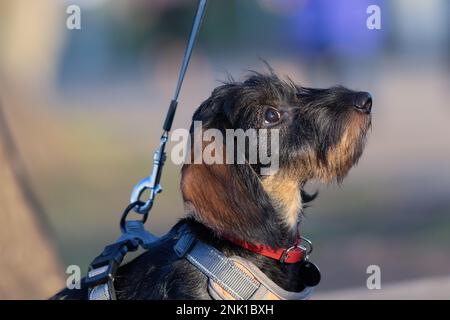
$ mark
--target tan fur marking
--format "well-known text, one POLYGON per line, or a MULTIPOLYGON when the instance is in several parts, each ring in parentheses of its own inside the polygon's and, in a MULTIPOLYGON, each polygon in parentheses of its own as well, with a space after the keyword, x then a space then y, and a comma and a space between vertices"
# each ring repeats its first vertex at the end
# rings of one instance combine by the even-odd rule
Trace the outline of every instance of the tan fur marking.
POLYGON ((359 116, 355 116, 357 117, 352 117, 352 119, 345 130, 339 143, 332 149, 328 153, 327 159, 330 167, 335 168, 336 172, 341 175, 346 175, 354 163, 352 162, 355 150, 354 145, 357 139, 361 132, 361 126, 362 124, 359 116))
POLYGON ((298 218, 302 205, 300 193, 299 182, 294 176, 290 178, 285 175, 278 173, 277 174, 267 177, 262 180, 262 184, 264 189, 270 197, 273 203, 274 207, 278 209, 281 213, 287 226, 293 229, 297 227, 298 218))

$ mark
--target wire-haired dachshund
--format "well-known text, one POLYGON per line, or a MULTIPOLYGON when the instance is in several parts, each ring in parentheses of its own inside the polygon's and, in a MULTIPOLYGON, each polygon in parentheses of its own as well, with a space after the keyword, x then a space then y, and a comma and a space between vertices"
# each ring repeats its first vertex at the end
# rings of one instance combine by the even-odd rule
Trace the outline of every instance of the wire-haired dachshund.
MULTIPOLYGON (((216 248, 226 256, 239 256, 252 263, 277 285, 287 291, 300 292, 306 287, 298 263, 285 263, 250 250, 241 243, 258 244, 275 250, 291 247, 298 239, 298 231, 305 204, 313 200, 317 194, 308 194, 304 189, 306 182, 313 180, 341 182, 352 166, 356 164, 363 151, 367 133, 371 125, 372 98, 368 92, 356 92, 340 86, 324 89, 307 88, 297 85, 289 79, 281 79, 272 71, 262 74, 253 71, 242 83, 233 80, 216 88, 208 99, 203 102, 193 115, 193 121, 201 121, 201 130, 215 129, 223 133, 230 129, 266 129, 270 132, 277 128, 278 136, 277 150, 268 150, 272 157, 278 156, 278 168, 265 174, 260 171, 268 166, 258 161, 251 163, 215 163, 193 162, 185 163, 182 168, 181 189, 186 209, 186 216, 173 229, 188 226, 198 239, 216 248)), ((206 287, 208 278, 187 260, 176 256, 173 249, 177 239, 168 239, 144 253, 118 270, 114 284, 118 299, 212 299, 206 287)), ((58 299, 87 299, 87 289, 84 285, 80 290, 65 289, 52 298, 58 299)), ((235 159, 243 154, 246 160, 249 154, 247 147, 244 151, 235 149, 233 155, 235 159)), ((191 137, 196 136, 195 127, 191 126, 191 137)))

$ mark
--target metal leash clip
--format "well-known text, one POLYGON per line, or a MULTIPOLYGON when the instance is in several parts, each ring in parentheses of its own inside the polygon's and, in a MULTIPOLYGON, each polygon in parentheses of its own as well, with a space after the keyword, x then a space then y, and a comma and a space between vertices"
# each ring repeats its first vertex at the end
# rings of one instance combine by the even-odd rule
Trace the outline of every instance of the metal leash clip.
POLYGON ((143 179, 133 188, 130 199, 130 204, 136 204, 133 208, 135 212, 140 214, 147 215, 151 209, 153 205, 156 194, 162 192, 162 188, 160 184, 161 173, 166 157, 165 150, 165 146, 168 140, 168 132, 164 130, 164 132, 160 139, 160 144, 159 148, 155 151, 153 159, 153 167, 151 175, 143 179), (143 202, 141 200, 142 194, 147 190, 149 190, 149 196, 147 201, 143 202))

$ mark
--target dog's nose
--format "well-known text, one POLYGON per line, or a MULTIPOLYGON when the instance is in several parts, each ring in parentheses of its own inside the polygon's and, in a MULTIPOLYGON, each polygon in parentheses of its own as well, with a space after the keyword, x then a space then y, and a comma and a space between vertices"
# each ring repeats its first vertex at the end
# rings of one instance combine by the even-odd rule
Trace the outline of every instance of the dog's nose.
POLYGON ((353 105, 355 109, 361 112, 368 114, 371 112, 372 106, 372 98, 369 92, 358 92, 355 96, 353 105))

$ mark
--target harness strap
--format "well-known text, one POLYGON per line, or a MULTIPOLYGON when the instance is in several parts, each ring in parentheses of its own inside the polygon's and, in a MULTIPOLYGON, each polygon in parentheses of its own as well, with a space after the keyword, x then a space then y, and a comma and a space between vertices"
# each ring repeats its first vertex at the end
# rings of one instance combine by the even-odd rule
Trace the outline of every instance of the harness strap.
POLYGON ((220 285, 223 289, 230 293, 235 299, 242 300, 249 300, 259 288, 260 284, 238 268, 235 264, 216 249, 199 240, 191 233, 185 233, 180 239, 174 247, 175 251, 180 257, 183 256, 209 278, 220 285))
POLYGON ((106 283, 95 287, 89 291, 89 300, 102 300, 100 301, 109 300, 116 300, 115 293, 113 289, 113 285, 111 281, 110 283, 106 283))
POLYGON ((116 300, 116 296, 114 288, 114 280, 116 273, 126 254, 131 251, 136 251, 140 246, 144 249, 148 249, 156 243, 169 239, 174 235, 173 230, 164 236, 159 238, 144 229, 143 221, 130 220, 125 223, 123 233, 119 239, 114 243, 106 247, 100 255, 96 257, 89 267, 89 271, 85 280, 85 284, 88 288, 88 296, 89 300, 116 300))
POLYGON ((261 270, 251 263, 246 260, 239 257, 233 257, 229 258, 222 254, 220 251, 196 238, 192 233, 188 232, 181 236, 174 249, 179 257, 184 257, 208 278, 208 290, 212 298, 216 300, 258 300, 263 299, 288 300, 301 300, 308 299, 313 291, 313 287, 307 287, 301 292, 288 292, 277 285, 264 274, 261 270))

